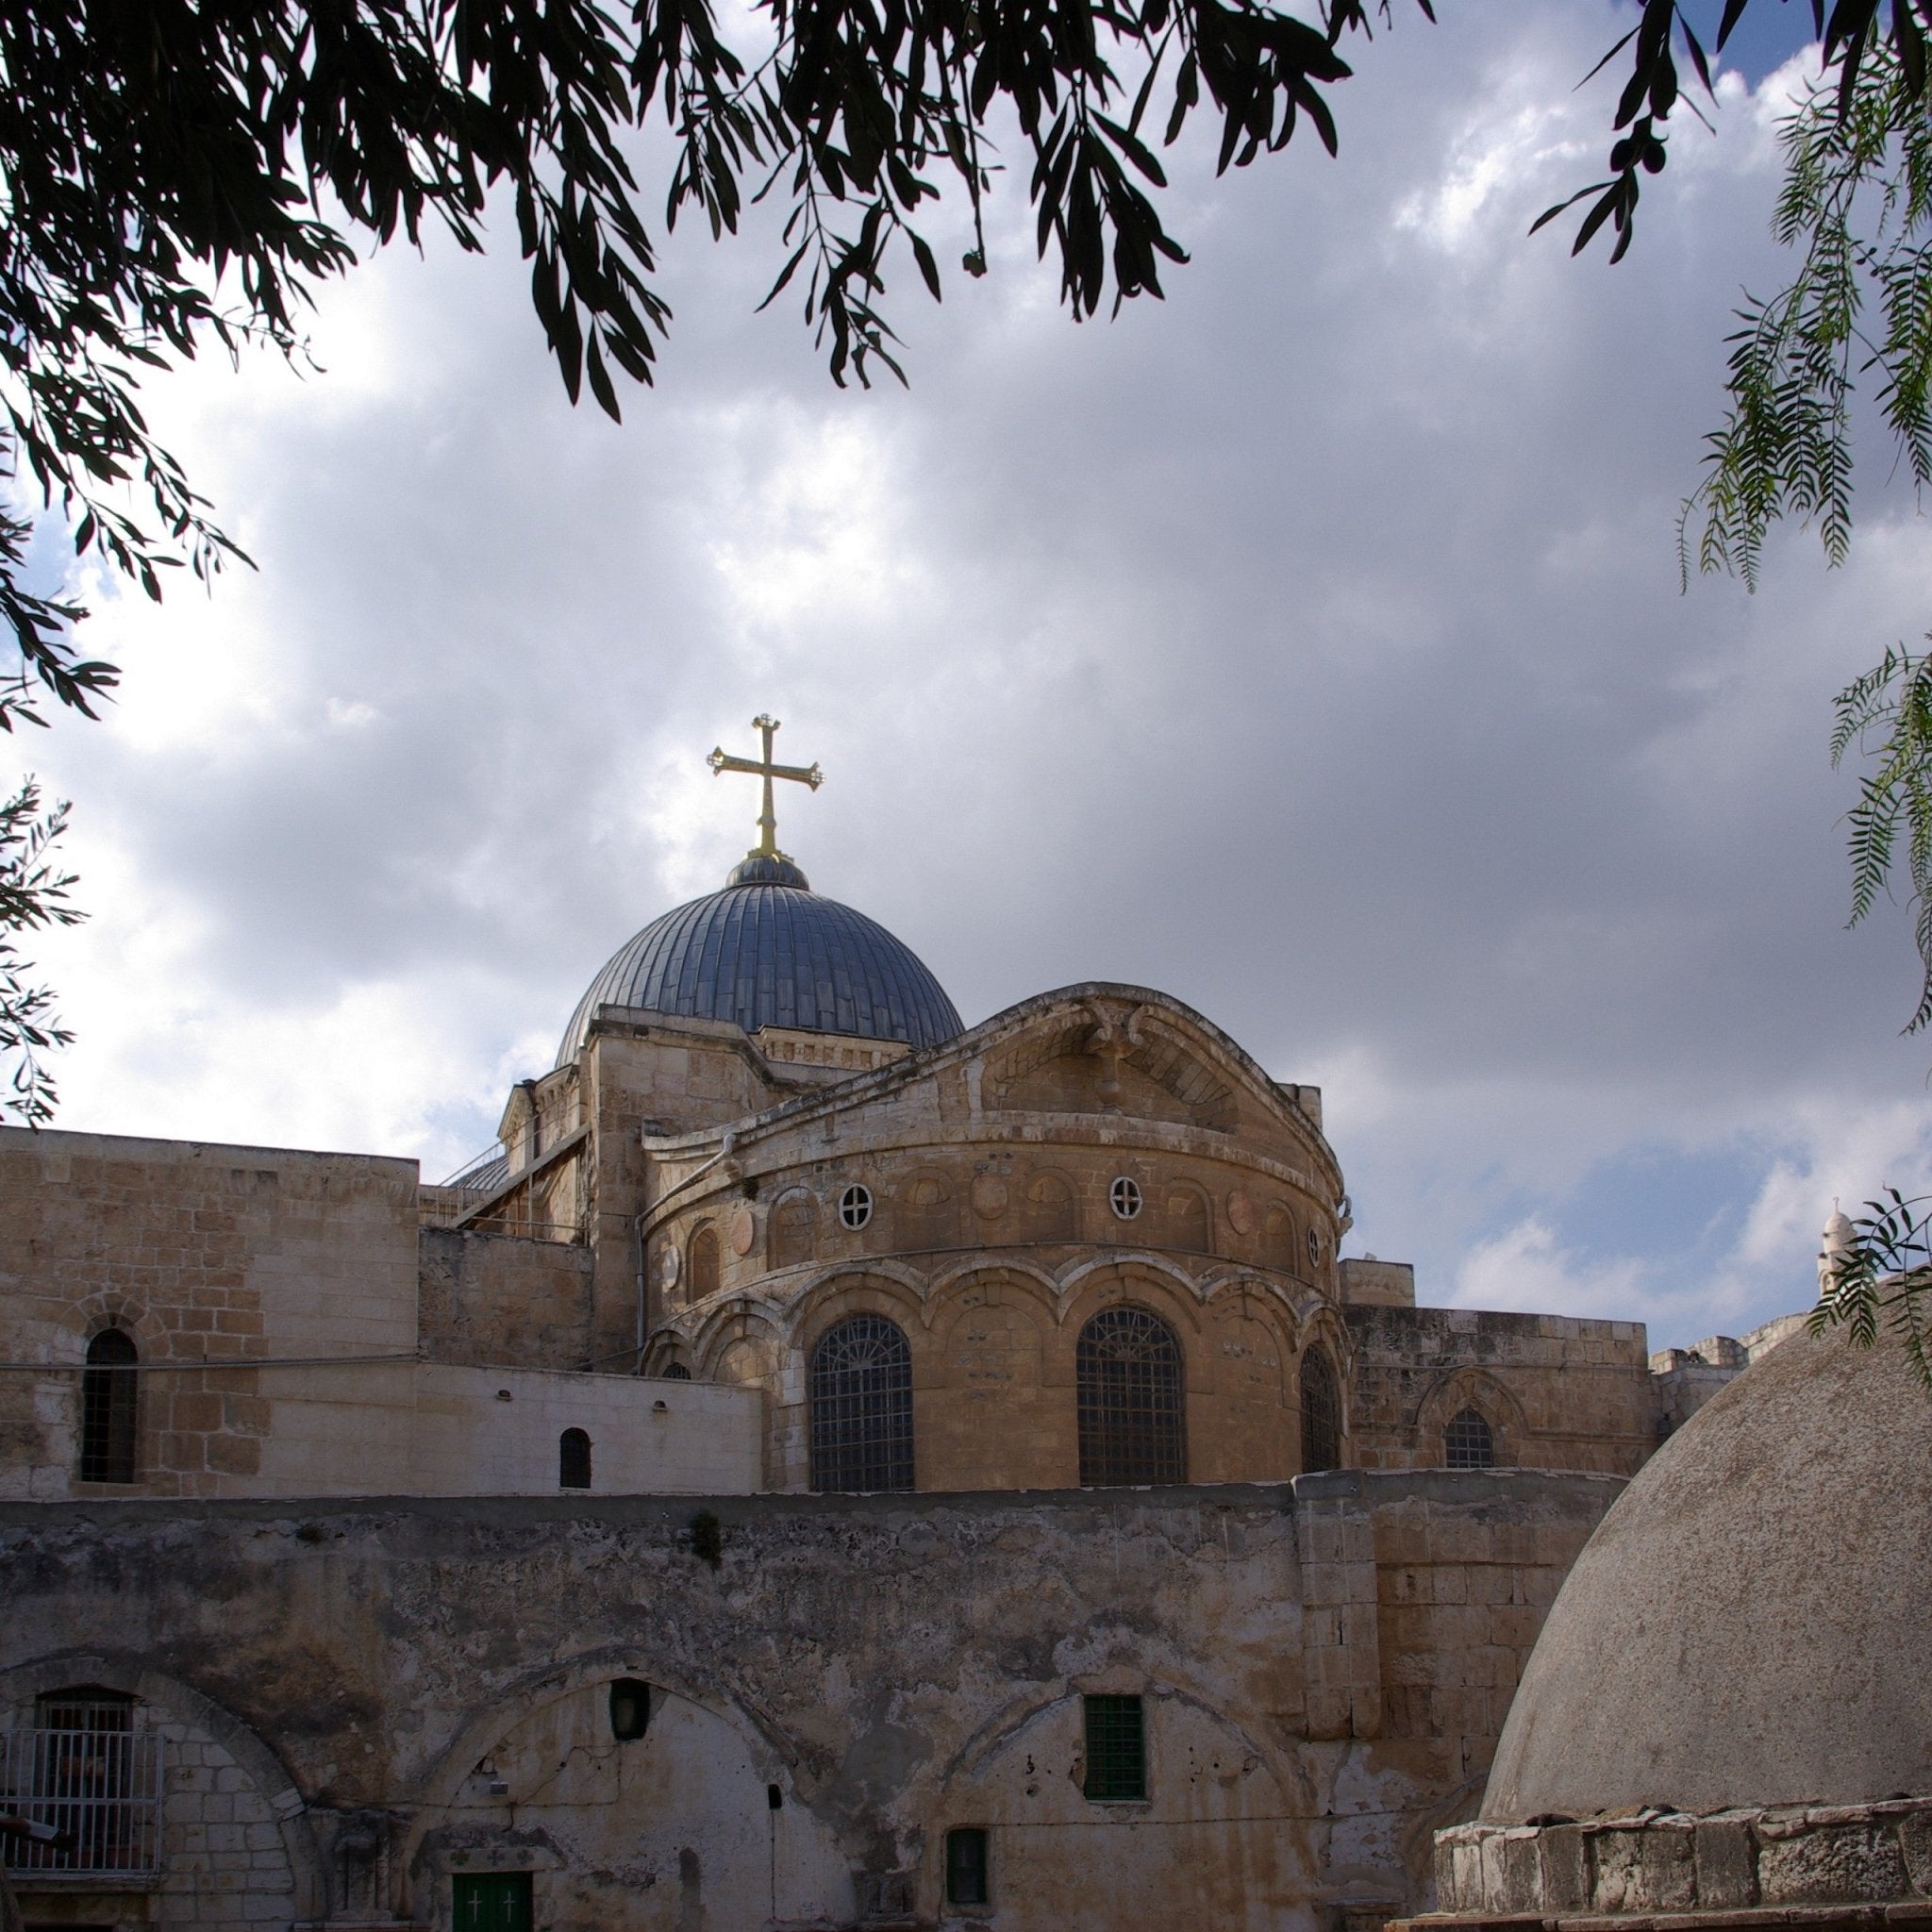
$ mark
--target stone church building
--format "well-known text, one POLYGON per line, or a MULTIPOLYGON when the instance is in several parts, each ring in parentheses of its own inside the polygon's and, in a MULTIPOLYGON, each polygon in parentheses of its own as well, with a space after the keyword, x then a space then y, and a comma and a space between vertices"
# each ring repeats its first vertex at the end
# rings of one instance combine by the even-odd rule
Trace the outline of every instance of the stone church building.
POLYGON ((1136 1924, 1354 1932, 1430 1904, 1431 1833, 1473 1815, 1523 1662, 1572 1560, 1627 1477, 1747 1351, 1732 1342, 1651 1363, 1641 1324, 1418 1307, 1409 1268, 1343 1254, 1349 1202, 1315 1088, 1274 1078, 1208 1020, 1158 991, 1097 982, 1041 994, 969 1028, 925 965, 871 919, 816 892, 773 836, 774 765, 762 719, 759 774, 762 839, 720 891, 655 918, 591 980, 550 1070, 511 1091, 491 1157, 437 1187, 401 1158, 47 1132, 0 1136, 0 1808, 60 1835, 0 1840, 25 1925, 711 1932, 870 1926, 1079 1932, 1136 1924))

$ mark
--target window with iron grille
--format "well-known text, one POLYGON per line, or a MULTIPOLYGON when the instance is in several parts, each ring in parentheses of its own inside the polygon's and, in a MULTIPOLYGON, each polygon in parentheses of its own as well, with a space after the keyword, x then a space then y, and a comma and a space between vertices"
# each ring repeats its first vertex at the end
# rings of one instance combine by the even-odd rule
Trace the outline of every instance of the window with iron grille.
POLYGON ((1085 1728, 1085 1766, 1084 1794, 1090 1801, 1142 1801, 1147 1797, 1147 1787, 1142 1698, 1138 1695, 1090 1695, 1083 1698, 1085 1728))
POLYGON ((559 1441, 559 1463, 558 1485, 560 1489, 590 1490, 592 1486, 591 1464, 591 1443, 587 1432, 580 1428, 571 1428, 562 1432, 559 1441))
POLYGON ((1472 1407, 1457 1413, 1448 1424, 1444 1433, 1445 1465, 1452 1470, 1486 1469, 1495 1465, 1493 1433, 1484 1417, 1472 1407))
POLYGON ((1314 1344, 1304 1354, 1299 1375, 1302 1433, 1302 1468, 1305 1473, 1340 1468, 1341 1461, 1341 1403, 1336 1374, 1325 1349, 1314 1344))
POLYGON ((3 1841, 5 1861, 12 1870, 79 1874, 127 1874, 157 1871, 160 1854, 159 1812, 163 1777, 161 1739, 138 1727, 135 1698, 95 1685, 51 1691, 36 1699, 34 1728, 0 1733, 0 1787, 7 1807, 61 1835, 63 1843, 11 1838, 3 1841))
POLYGON ((138 1349, 132 1338, 121 1330, 109 1328, 94 1336, 89 1343, 82 1377, 82 1409, 79 1474, 81 1480, 118 1483, 137 1481, 138 1415, 138 1349))
POLYGON ((687 1381, 691 1380, 691 1370, 685 1364, 674 1362, 663 1371, 663 1378, 687 1381))
POLYGON ((858 1492, 912 1490, 913 1482, 912 1399, 909 1348, 903 1331, 887 1317, 861 1313, 840 1323, 820 1339, 811 1356, 808 1385, 810 1487, 820 1492, 858 1492))
POLYGON ((1181 1347, 1170 1326, 1147 1309, 1123 1305, 1098 1313, 1081 1330, 1076 1350, 1077 1413, 1081 1487, 1107 1487, 1186 1481, 1186 1461, 1181 1347))
POLYGON ((990 1903, 989 1864, 989 1832, 981 1827, 960 1827, 948 1832, 946 1840, 946 1897, 948 1904, 983 1906, 990 1903))

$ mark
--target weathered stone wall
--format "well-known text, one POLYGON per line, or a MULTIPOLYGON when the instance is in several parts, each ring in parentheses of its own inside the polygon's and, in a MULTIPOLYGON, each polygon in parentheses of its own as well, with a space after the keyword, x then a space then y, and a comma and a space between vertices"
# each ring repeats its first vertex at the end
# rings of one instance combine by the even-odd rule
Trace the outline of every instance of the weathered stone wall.
MULTIPOLYGON (((1072 1494, 714 1499, 723 1544, 714 1569, 694 1547, 695 1503, 651 1500, 306 1505, 105 1503, 0 1507, 0 1551, 13 1612, 0 1627, 0 1696, 72 1676, 217 1708, 297 1792, 290 1866, 347 1908, 447 1925, 454 1875, 506 1868, 532 1873, 540 1923, 560 1932, 797 1924, 939 1924, 945 1830, 989 1830, 998 1925, 1010 1932, 1109 1932, 1124 1922, 1313 1932, 1427 1902, 1430 1830, 1473 1807, 1499 1708, 1467 1697, 1442 1743, 1388 1733, 1389 1691, 1440 1641, 1441 1676, 1504 1668, 1534 1633, 1544 1572, 1601 1515, 1614 1480, 1511 1474, 1375 1477, 1344 1472, 1287 1485, 1072 1494), (1146 1801, 1101 1805, 1083 1797, 1082 1696, 1142 1697, 1149 1739, 1146 1801), (608 1686, 621 1676, 657 1686, 651 1730, 635 1744, 612 1739, 608 1686), (1388 1636, 1392 1614, 1460 1592, 1460 1616, 1388 1636), (1508 1605, 1468 1602, 1476 1571, 1510 1579, 1508 1605), (1391 1550, 1408 1581, 1383 1592, 1391 1550)), ((273 1808, 275 1779, 252 1774, 273 1808)))
POLYGON ((1498 1466, 1633 1474, 1657 1443, 1655 1400, 1643 1324, 1462 1308, 1350 1307, 1345 1315, 1351 1343, 1350 1450, 1353 1464, 1372 1470, 1443 1466, 1445 1426, 1458 1411, 1473 1409, 1491 1426, 1498 1466))

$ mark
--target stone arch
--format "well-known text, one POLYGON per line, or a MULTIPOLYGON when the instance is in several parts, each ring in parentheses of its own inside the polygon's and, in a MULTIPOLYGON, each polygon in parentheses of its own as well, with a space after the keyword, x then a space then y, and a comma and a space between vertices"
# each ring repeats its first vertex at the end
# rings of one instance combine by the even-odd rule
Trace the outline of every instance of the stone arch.
POLYGON ((751 1343, 760 1351, 770 1353, 774 1368, 781 1356, 785 1339, 782 1324, 775 1308, 748 1297, 736 1297, 728 1304, 707 1316, 690 1342, 690 1364, 698 1378, 710 1381, 728 1379, 720 1373, 726 1353, 741 1343, 751 1343))
POLYGON ((1412 1425, 1415 1431, 1412 1447, 1423 1467, 1445 1467, 1444 1434, 1451 1420, 1463 1410, 1473 1410, 1491 1429, 1495 1468, 1521 1467, 1528 1429, 1521 1404, 1497 1377, 1478 1368, 1465 1366, 1448 1372, 1432 1384, 1416 1407, 1412 1425))
POLYGON ((810 1805, 797 1770, 808 1755, 774 1721, 708 1684, 701 1688, 654 1649, 608 1644, 520 1677, 457 1728, 425 1780, 405 1845, 412 1914, 417 1923, 445 1923, 449 1870, 537 1869, 538 1883, 570 1884, 574 1915, 597 1923, 628 1923, 641 1868, 678 1888, 692 1843, 704 1845, 702 1914, 711 1925, 764 1923, 777 1880, 782 1920, 847 1923, 854 1915, 849 1862, 810 1805), (606 1686, 625 1677, 651 1685, 651 1718, 641 1740, 618 1740, 610 1731, 606 1686), (781 1794, 775 1813, 766 1803, 771 1787, 781 1794), (513 1786, 507 1795, 490 1791, 499 1782, 513 1786))
POLYGON ((1194 1277, 1168 1257, 1143 1251, 1097 1257, 1075 1264, 1060 1276, 1060 1318, 1062 1324, 1077 1327, 1098 1307, 1122 1299, 1144 1299, 1153 1309, 1170 1318, 1187 1334, 1199 1339, 1204 1330, 1202 1288, 1194 1277))
POLYGON ((1030 1174, 1022 1191, 1019 1219, 1020 1239, 1041 1243, 1071 1241, 1077 1239, 1078 1220, 1075 1190, 1064 1172, 1045 1167, 1030 1174))
MULTIPOLYGON (((850 1270, 813 1284, 791 1309, 791 1343, 807 1357, 822 1334, 852 1314, 882 1314, 902 1327, 909 1342, 928 1330, 927 1299, 914 1285, 872 1266, 865 1270, 850 1270)), ((917 1384, 923 1350, 914 1345, 912 1370, 917 1384)))
MULTIPOLYGON (((0 1672, 0 1710, 73 1684, 87 1683, 129 1694, 152 1710, 162 1724, 199 1733, 222 1752, 249 1781, 274 1824, 288 1866, 294 1920, 325 1920, 334 1905, 328 1874, 302 1792, 274 1749, 245 1722, 183 1681, 151 1669, 138 1654, 65 1650, 0 1672)), ((175 1821, 164 1811, 164 1832, 175 1821)), ((172 1808, 177 1795, 171 1791, 167 1803, 172 1808)))
POLYGON ((930 1327, 928 1295, 924 1284, 911 1271, 887 1263, 869 1262, 834 1270, 812 1281, 790 1305, 786 1321, 786 1336, 792 1347, 806 1350, 824 1328, 852 1307, 862 1307, 890 1314, 911 1333, 930 1327))
POLYGON ((817 1258, 820 1216, 817 1199, 809 1190, 800 1187, 785 1192, 774 1204, 768 1222, 769 1265, 774 1270, 808 1264, 817 1258))
POLYGON ((905 1175, 896 1186, 892 1207, 894 1245, 903 1252, 923 1252, 959 1246, 958 1201, 949 1178, 938 1168, 921 1168, 905 1175))
POLYGON ((1214 1210, 1206 1190, 1191 1180, 1175 1178, 1167 1182, 1164 1189, 1165 1226, 1170 1245, 1180 1251, 1202 1255, 1214 1254, 1214 1210))
POLYGON ((1327 1343, 1317 1333, 1302 1351, 1296 1365, 1296 1403, 1300 1423, 1300 1471, 1305 1474, 1346 1466, 1347 1406, 1341 1368, 1327 1343))
POLYGON ((1286 1203, 1277 1200, 1268 1205, 1263 1221, 1262 1254, 1266 1265, 1287 1274, 1302 1277, 1306 1271, 1306 1256, 1296 1217, 1286 1203))

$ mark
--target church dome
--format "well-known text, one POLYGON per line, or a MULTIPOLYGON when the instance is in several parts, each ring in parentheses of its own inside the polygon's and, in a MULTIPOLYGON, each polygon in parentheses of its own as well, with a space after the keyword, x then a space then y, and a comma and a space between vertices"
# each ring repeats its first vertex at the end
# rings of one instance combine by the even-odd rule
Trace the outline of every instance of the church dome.
POLYGON ((1932 1641, 1932 1399, 1914 1382, 1901 1343, 1886 1334, 1869 1351, 1850 1347, 1843 1332, 1787 1340, 1703 1407, 1630 1483, 1588 1543, 1557 1599, 1523 1677, 1498 1746, 1481 1816, 1502 1824, 1653 1806, 1702 1813, 1743 1806, 1867 1803, 1904 1793, 1932 1794, 1932 1674, 1921 1667, 1932 1641))
POLYGON ((916 1050, 953 1039, 964 1029, 957 1010, 930 971, 905 944, 866 915, 811 891, 803 871, 781 854, 753 854, 735 868, 724 889, 663 913, 623 946, 593 979, 569 1023, 559 1049, 559 1066, 576 1058, 597 1008, 606 1004, 735 1023, 749 1033, 769 1025, 905 1042, 916 1050))

